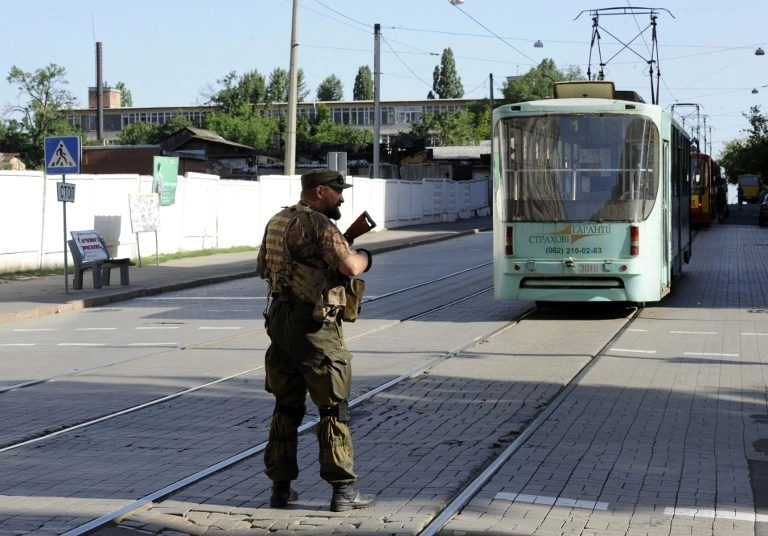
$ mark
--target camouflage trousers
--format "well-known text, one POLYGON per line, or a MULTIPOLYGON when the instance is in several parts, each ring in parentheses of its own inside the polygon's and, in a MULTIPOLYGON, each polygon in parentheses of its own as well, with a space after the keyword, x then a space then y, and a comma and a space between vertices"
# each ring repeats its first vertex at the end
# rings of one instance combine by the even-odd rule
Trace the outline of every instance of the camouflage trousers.
POLYGON ((320 477, 332 484, 354 483, 358 478, 354 472, 352 439, 347 424, 329 413, 338 412, 338 404, 347 400, 351 386, 351 356, 344 343, 342 326, 340 322, 325 324, 312 319, 313 304, 295 301, 275 300, 270 307, 268 315, 268 331, 272 341, 265 355, 266 389, 275 396, 276 404, 271 423, 268 443, 264 455, 267 476, 274 481, 291 481, 296 479, 299 471, 297 459, 298 430, 306 411, 306 394, 323 414, 317 427, 317 439, 319 447, 320 477))

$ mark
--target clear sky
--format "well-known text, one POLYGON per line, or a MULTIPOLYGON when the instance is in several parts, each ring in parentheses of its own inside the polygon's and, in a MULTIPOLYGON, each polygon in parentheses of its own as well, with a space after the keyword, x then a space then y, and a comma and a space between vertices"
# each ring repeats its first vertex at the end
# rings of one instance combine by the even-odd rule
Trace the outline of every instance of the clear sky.
MULTIPOLYGON (((655 3, 635 0, 467 0, 455 7, 450 0, 300 0, 298 18, 298 60, 313 98, 321 81, 333 73, 343 82, 345 99, 351 99, 354 79, 360 66, 374 64, 374 24, 381 24, 381 100, 424 99, 431 88, 433 72, 444 49, 451 47, 467 98, 489 97, 493 75, 494 96, 499 97, 505 77, 523 74, 545 58, 552 58, 559 68, 577 66, 596 75, 602 58, 607 76, 621 89, 632 89, 651 102, 651 83, 647 73, 651 39, 649 15, 600 14, 600 49, 590 46, 593 26, 590 10, 630 6, 657 7, 658 62, 654 68, 661 71, 660 104, 691 103, 700 104, 699 126, 707 125, 708 146, 716 157, 725 141, 743 136, 749 125, 743 115, 755 104, 768 114, 768 55, 754 55, 758 46, 768 51, 768 0, 737 0, 716 3, 712 0, 667 0, 655 3)), ((103 44, 103 79, 113 85, 122 81, 132 93, 134 106, 179 106, 205 104, 210 89, 229 72, 243 73, 257 69, 266 79, 275 67, 288 69, 293 0, 140 0, 113 2, 98 0, 3 1, 3 30, 0 34, 0 109, 20 103, 18 91, 5 80, 12 65, 30 73, 53 62, 67 69, 68 90, 86 107, 88 87, 96 85, 96 41, 103 44)), ((685 126, 696 124, 695 107, 677 106, 676 113, 688 115, 685 126)))

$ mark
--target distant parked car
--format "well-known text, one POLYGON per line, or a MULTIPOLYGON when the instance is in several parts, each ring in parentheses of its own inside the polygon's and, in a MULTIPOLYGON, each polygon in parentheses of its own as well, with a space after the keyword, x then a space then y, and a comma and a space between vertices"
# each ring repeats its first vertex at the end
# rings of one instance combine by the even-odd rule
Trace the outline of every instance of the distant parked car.
POLYGON ((763 201, 760 205, 759 209, 758 226, 763 227, 768 226, 768 196, 766 196, 763 201))

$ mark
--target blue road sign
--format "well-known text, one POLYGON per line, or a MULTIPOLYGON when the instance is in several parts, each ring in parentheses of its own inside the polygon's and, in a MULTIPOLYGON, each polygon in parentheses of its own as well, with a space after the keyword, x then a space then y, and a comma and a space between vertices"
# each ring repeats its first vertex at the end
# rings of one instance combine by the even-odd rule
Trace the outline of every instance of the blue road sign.
POLYGON ((45 168, 46 174, 76 174, 80 172, 80 158, 81 154, 80 141, 80 137, 76 136, 60 136, 58 137, 46 137, 44 141, 45 157, 45 168))

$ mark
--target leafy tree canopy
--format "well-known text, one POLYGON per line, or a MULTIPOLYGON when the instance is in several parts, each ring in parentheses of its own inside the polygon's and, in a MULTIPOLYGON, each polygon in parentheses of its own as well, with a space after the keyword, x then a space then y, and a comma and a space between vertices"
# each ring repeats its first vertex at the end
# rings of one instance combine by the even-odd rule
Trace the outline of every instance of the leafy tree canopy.
POLYGON ((446 112, 435 114, 429 112, 422 114, 420 123, 412 127, 411 134, 421 136, 432 140, 434 146, 468 145, 476 145, 490 137, 490 110, 487 102, 479 101, 464 109, 453 112, 446 112))
POLYGON ((508 79, 502 89, 504 97, 508 102, 521 102, 553 98, 553 83, 568 80, 585 80, 586 78, 579 67, 572 67, 562 70, 558 69, 553 59, 546 58, 537 66, 530 69, 525 75, 508 79))
MULTIPOLYGON (((267 86, 266 99, 266 103, 288 102, 290 79, 289 72, 282 68, 275 68, 270 75, 267 86)), ((297 72, 297 98, 299 102, 304 102, 309 94, 304 77, 303 69, 299 68, 297 72)))
POLYGON ((76 129, 67 122, 64 113, 75 106, 77 100, 65 87, 68 83, 65 78, 66 70, 62 67, 52 63, 33 72, 26 72, 16 66, 12 67, 7 77, 7 82, 18 87, 21 104, 7 107, 6 113, 19 116, 20 120, 13 120, 6 125, 0 143, 4 151, 21 153, 21 158, 29 167, 42 168, 44 156, 44 139, 50 136, 78 134, 76 129))
POLYGON ((330 109, 325 103, 319 103, 316 107, 315 119, 310 123, 304 117, 300 118, 297 130, 297 147, 304 154, 314 158, 321 158, 325 156, 327 146, 345 146, 356 149, 373 143, 373 131, 355 129, 348 125, 334 123, 331 116, 330 109))
POLYGON ((434 93, 430 92, 428 98, 444 98, 462 98, 464 95, 464 91, 460 76, 458 74, 453 53, 451 48, 445 48, 442 54, 440 66, 436 66, 433 73, 433 89, 434 93))
POLYGON ((374 85, 373 76, 370 68, 366 65, 359 67, 355 80, 353 91, 353 100, 357 101, 360 100, 374 100, 374 85))
POLYGON ((745 131, 747 135, 745 138, 733 140, 726 143, 717 160, 720 165, 725 168, 725 172, 729 182, 736 184, 739 175, 746 174, 756 174, 762 177, 763 182, 768 180, 768 160, 765 156, 768 152, 768 118, 760 112, 760 106, 752 106, 748 114, 743 114, 749 123, 749 128, 745 131))
POLYGON ((206 115, 205 127, 216 132, 226 139, 238 143, 252 147, 259 152, 270 153, 273 149, 274 134, 279 131, 277 121, 257 113, 245 114, 234 116, 221 113, 215 113, 206 115))
POLYGON ((322 101, 339 101, 343 100, 343 85, 340 79, 334 75, 330 75, 320 83, 317 89, 317 100, 322 101))
POLYGON ((172 134, 186 127, 200 126, 186 118, 183 114, 177 112, 170 120, 163 124, 152 124, 144 122, 138 122, 132 123, 123 128, 118 139, 118 143, 122 145, 138 145, 155 144, 172 134))
POLYGON ((141 121, 143 122, 135 122, 125 126, 120 132, 118 139, 118 144, 123 145, 143 145, 152 143, 152 141, 156 136, 157 127, 148 123, 141 121))
POLYGON ((238 77, 235 71, 231 71, 224 78, 217 81, 220 87, 217 91, 210 90, 209 104, 218 107, 222 113, 231 114, 247 113, 247 110, 266 101, 267 90, 264 78, 257 70, 253 70, 238 77))

